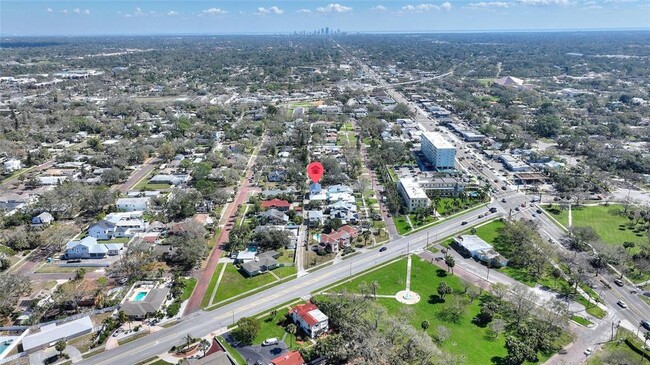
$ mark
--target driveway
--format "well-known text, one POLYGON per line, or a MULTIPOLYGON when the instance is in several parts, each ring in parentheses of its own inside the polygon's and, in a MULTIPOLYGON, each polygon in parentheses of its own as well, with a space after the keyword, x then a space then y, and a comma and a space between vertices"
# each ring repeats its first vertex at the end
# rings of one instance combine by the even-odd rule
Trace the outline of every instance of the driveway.
POLYGON ((268 346, 255 345, 238 347, 238 346, 230 334, 226 334, 222 337, 230 344, 238 350, 238 351, 246 361, 247 364, 261 364, 265 365, 270 364, 273 359, 283 354, 288 352, 288 347, 283 341, 279 341, 278 345, 268 346))

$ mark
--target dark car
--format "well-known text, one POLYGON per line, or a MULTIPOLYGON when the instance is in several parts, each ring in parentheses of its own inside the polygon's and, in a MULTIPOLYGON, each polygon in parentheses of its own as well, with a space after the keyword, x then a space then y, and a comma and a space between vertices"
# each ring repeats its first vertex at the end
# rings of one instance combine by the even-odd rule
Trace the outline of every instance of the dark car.
POLYGON ((504 203, 506 203, 507 202, 505 198, 502 198, 501 202, 504 203))
POLYGON ((379 251, 379 252, 383 252, 387 250, 387 247, 383 246, 385 247, 381 247, 379 251))
POLYGON ((462 220, 461 225, 465 225, 469 222, 466 221, 463 221, 462 220))
POLYGON ((645 329, 650 330, 650 321, 644 320, 643 319, 640 323, 645 329))
POLYGON ((623 287, 624 285, 623 281, 619 279, 615 279, 614 282, 614 283, 620 287, 623 287))
POLYGON ((536 212, 536 213, 541 214, 542 214, 542 213, 541 209, 537 209, 536 212))
POLYGON ((507 187, 506 186, 502 186, 501 189, 505 191, 506 189, 507 191, 507 187))

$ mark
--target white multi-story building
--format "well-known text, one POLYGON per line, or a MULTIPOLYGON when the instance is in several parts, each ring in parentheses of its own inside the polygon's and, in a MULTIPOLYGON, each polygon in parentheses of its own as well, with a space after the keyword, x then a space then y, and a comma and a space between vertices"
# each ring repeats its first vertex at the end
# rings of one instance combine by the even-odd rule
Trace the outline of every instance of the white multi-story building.
POLYGON ((22 168, 20 160, 15 159, 11 159, 6 161, 5 161, 3 165, 4 169, 4 172, 8 174, 18 170, 22 168))
POLYGON ((427 195, 425 190, 415 181, 411 178, 404 179, 400 179, 398 183, 398 191, 404 200, 407 208, 409 211, 413 211, 419 208, 426 208, 430 206, 431 202, 427 195))
POLYGON ((421 151, 430 163, 438 170, 449 170, 455 168, 455 164, 456 148, 439 133, 429 132, 423 132, 421 138, 421 151))

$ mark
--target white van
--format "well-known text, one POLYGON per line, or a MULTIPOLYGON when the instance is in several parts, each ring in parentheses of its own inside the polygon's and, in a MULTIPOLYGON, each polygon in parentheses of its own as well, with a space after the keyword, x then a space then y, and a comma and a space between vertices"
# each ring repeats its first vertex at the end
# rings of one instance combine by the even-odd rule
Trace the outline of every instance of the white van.
POLYGON ((279 341, 278 340, 277 338, 270 338, 263 341, 262 346, 264 346, 277 345, 279 341))

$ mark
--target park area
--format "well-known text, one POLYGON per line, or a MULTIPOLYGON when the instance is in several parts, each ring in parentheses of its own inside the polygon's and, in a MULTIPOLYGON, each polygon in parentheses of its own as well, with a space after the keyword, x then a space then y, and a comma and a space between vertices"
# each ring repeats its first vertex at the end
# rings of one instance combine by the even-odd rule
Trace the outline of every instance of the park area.
MULTIPOLYGON (((611 204, 607 205, 585 206, 571 206, 571 216, 572 226, 591 226, 598 234, 603 243, 614 245, 622 245, 623 242, 633 242, 638 245, 643 242, 647 241, 647 236, 649 221, 641 216, 637 208, 630 206, 626 213, 624 205, 611 204)), ((564 209, 558 205, 547 205, 543 208, 563 226, 568 228, 569 224, 569 209, 564 209)), ((638 247, 632 250, 632 252, 638 251, 638 247)))
MULTIPOLYGON (((414 256, 412 262, 410 286, 412 291, 419 294, 422 299, 414 305, 407 305, 387 297, 405 289, 407 272, 407 259, 401 259, 329 290, 329 292, 343 290, 354 293, 360 293, 360 288, 372 283, 376 288, 376 302, 387 309, 388 313, 397 318, 405 317, 412 326, 419 329, 423 327, 423 319, 428 322, 425 330, 441 349, 464 358, 466 364, 504 364, 508 353, 505 347, 505 333, 493 333, 491 326, 478 324, 473 319, 479 314, 481 302, 491 297, 487 294, 476 295, 478 289, 464 282, 459 278, 449 274, 444 270, 414 256), (444 299, 439 296, 436 288, 443 282, 453 290, 444 299)), ((538 353, 539 359, 541 363, 553 354, 538 353)), ((564 335, 557 339, 559 347, 569 339, 564 335)))

